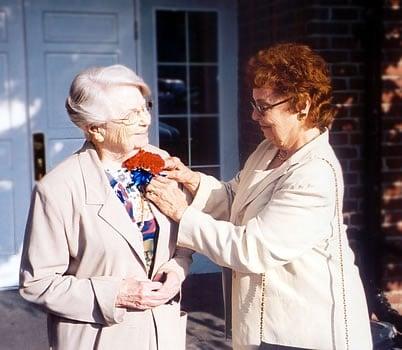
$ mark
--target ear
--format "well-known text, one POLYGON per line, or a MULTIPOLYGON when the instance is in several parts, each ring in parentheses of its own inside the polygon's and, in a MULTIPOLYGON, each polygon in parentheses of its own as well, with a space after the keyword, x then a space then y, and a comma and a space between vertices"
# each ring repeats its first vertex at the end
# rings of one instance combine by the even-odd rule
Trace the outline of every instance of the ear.
POLYGON ((305 105, 304 107, 301 111, 300 109, 300 113, 305 114, 303 115, 308 115, 309 109, 310 111, 311 104, 311 100, 310 95, 309 97, 306 93, 305 99, 305 103, 304 101, 305 105))
POLYGON ((105 135, 106 131, 104 127, 97 125, 89 125, 86 130, 88 135, 89 135, 90 141, 94 142, 95 143, 100 143, 104 142, 105 135))

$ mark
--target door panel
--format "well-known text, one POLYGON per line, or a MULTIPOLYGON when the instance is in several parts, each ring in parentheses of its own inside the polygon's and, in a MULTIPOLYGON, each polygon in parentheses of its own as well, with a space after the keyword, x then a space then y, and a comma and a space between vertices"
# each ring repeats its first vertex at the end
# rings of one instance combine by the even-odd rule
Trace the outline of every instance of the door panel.
POLYGON ((26 103, 26 88, 23 31, 22 2, 14 0, 0 0, 0 146, 0 288, 16 285, 18 281, 19 253, 22 242, 31 188, 31 178, 26 175, 31 173, 28 141, 26 103))
POLYGON ((135 13, 133 0, 62 0, 58 1, 46 0, 0 0, 0 82, 0 165, 0 288, 14 286, 18 284, 19 254, 22 242, 32 186, 34 180, 33 161, 32 157, 34 144, 31 139, 35 134, 35 154, 40 154, 36 147, 43 133, 45 156, 39 163, 46 164, 47 170, 81 147, 84 135, 69 121, 64 105, 72 79, 81 70, 92 65, 106 65, 120 63, 136 70, 136 43, 134 35, 134 23, 135 13))
POLYGON ((45 149, 47 170, 53 167, 63 159, 81 147, 83 141, 83 134, 77 127, 70 122, 64 106, 70 83, 76 74, 87 67, 120 63, 135 69, 134 7, 132 0, 102 1, 97 0, 81 1, 64 1, 36 0, 25 2, 28 56, 29 92, 29 98, 32 105, 35 101, 38 108, 31 113, 31 128, 33 132, 42 132, 45 136, 45 149))

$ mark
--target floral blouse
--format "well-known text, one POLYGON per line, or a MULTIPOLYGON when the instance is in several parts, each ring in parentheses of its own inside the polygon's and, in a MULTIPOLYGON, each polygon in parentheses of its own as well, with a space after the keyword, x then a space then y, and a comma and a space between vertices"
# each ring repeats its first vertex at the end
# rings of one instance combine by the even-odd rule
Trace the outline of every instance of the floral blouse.
POLYGON ((128 214, 133 222, 136 223, 142 234, 144 249, 144 253, 147 271, 149 275, 151 274, 153 265, 158 233, 158 224, 151 210, 149 203, 133 183, 129 172, 126 168, 121 168, 116 170, 112 170, 106 169, 106 174, 109 180, 110 184, 117 196, 125 207, 128 214))

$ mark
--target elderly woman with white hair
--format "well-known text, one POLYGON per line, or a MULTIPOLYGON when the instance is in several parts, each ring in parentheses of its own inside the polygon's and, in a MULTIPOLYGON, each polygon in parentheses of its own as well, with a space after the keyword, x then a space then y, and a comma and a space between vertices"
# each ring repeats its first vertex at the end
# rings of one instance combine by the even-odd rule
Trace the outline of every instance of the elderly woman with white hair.
POLYGON ((161 213, 144 197, 142 184, 128 167, 127 159, 132 159, 141 152, 162 161, 169 154, 148 144, 148 131, 151 120, 148 101, 149 88, 133 71, 121 65, 90 68, 79 73, 72 82, 66 106, 70 119, 85 133, 86 141, 81 149, 58 165, 37 183, 33 191, 29 217, 27 223, 21 264, 20 293, 25 299, 42 307, 48 314, 48 329, 50 348, 59 350, 96 349, 133 349, 144 350, 185 349, 185 319, 180 310, 180 288, 191 262, 191 250, 176 248, 177 225, 161 213))

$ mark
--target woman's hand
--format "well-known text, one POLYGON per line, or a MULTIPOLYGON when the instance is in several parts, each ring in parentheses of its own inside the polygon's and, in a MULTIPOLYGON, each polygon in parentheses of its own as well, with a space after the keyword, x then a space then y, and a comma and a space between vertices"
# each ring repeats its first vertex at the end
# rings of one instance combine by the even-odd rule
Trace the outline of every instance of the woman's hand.
POLYGON ((139 280, 135 277, 130 277, 125 279, 124 279, 121 285, 120 290, 115 303, 116 307, 122 307, 130 309, 134 309, 145 310, 159 305, 155 303, 154 293, 162 287, 162 283, 157 281, 145 280, 139 280))
POLYGON ((137 280, 134 276, 123 280, 120 290, 115 303, 116 307, 121 307, 131 309, 144 310, 156 307, 164 304, 171 300, 180 290, 181 284, 179 276, 173 270, 168 272, 163 272, 156 274, 153 280, 137 280))
POLYGON ((163 172, 168 178, 176 181, 183 184, 184 187, 194 196, 197 191, 200 181, 200 174, 193 171, 182 163, 179 158, 175 157, 170 157, 165 160, 165 167, 163 172))
POLYGON ((159 301, 160 305, 167 303, 179 293, 181 286, 180 278, 177 273, 173 271, 165 272, 155 274, 153 281, 163 282, 163 284, 161 288, 153 293, 153 297, 155 301, 159 301))
POLYGON ((145 197, 150 200, 158 207, 161 212, 175 221, 178 222, 180 221, 182 217, 184 212, 188 206, 185 194, 179 189, 176 182, 170 179, 160 176, 158 176, 153 178, 146 188, 145 197))

